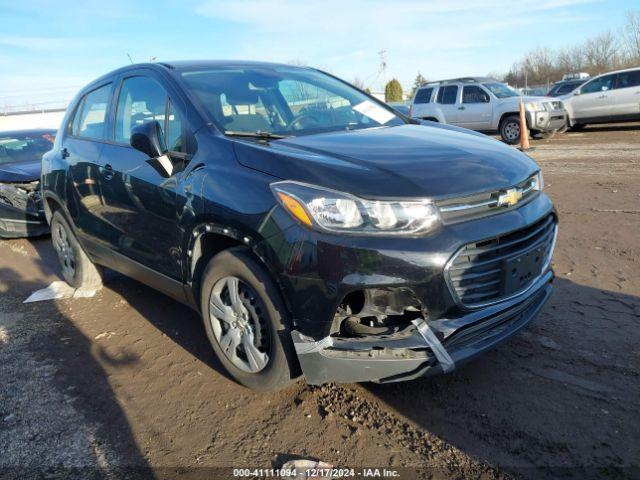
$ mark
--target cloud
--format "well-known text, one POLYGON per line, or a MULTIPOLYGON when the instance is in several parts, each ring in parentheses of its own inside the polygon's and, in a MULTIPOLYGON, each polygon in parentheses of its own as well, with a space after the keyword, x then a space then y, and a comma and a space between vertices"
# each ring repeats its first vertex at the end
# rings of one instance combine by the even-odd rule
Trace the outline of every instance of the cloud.
POLYGON ((511 62, 515 59, 508 36, 517 34, 530 26, 536 26, 535 42, 540 41, 540 26, 582 21, 584 17, 575 15, 575 6, 598 0, 521 0, 516 4, 506 0, 395 0, 325 0, 321 2, 292 0, 261 0, 233 1, 205 0, 196 7, 196 13, 220 25, 232 25, 236 35, 229 41, 242 57, 285 61, 301 59, 350 79, 356 75, 374 79, 379 61, 377 51, 386 50, 390 69, 405 85, 420 71, 446 75, 485 74, 496 67, 486 60, 489 55, 493 61, 510 53, 511 62), (455 64, 459 71, 450 67, 455 64))

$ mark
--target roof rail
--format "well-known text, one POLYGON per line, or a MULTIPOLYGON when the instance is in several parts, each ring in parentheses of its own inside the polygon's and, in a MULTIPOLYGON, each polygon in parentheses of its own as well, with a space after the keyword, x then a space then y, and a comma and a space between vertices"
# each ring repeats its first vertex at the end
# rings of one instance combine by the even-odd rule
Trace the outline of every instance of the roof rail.
POLYGON ((489 77, 460 77, 458 78, 447 79, 430 82, 428 83, 433 84, 438 84, 459 83, 481 83, 489 81, 497 81, 489 77))

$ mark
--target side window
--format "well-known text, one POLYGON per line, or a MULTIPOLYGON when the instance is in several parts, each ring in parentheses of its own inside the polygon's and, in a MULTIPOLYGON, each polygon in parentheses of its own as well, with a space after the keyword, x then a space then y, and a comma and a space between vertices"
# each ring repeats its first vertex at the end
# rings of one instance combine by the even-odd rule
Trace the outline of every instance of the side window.
POLYGON ((423 104, 430 103, 431 97, 433 92, 433 88, 423 88, 425 89, 420 89, 416 94, 414 101, 415 104, 423 104))
POLYGON ((468 103, 466 104, 475 103, 489 103, 490 99, 488 94, 484 90, 478 86, 472 85, 468 85, 463 87, 463 94, 462 103, 468 103))
POLYGON ((593 80, 584 85, 580 91, 584 94, 610 90, 614 87, 615 74, 611 75, 607 75, 593 80))
POLYGON ((115 142, 129 144, 132 128, 145 122, 156 120, 160 123, 169 151, 182 152, 184 147, 182 143, 182 124, 175 110, 169 110, 169 101, 167 92, 158 82, 149 77, 137 76, 124 79, 119 95, 116 114, 115 131, 115 142))
POLYGON ((437 99, 437 103, 444 104, 455 104, 456 102, 457 94, 458 90, 458 86, 454 85, 450 85, 448 86, 442 87, 438 90, 437 99))
POLYGON ((636 70, 634 71, 622 72, 617 74, 617 81, 616 88, 628 88, 633 87, 640 86, 640 70, 636 70))
POLYGON ((574 90, 578 86, 575 84, 566 84, 560 86, 557 91, 558 94, 564 94, 569 93, 574 90))
POLYGON ((85 95, 76 113, 73 124, 73 134, 85 138, 101 139, 105 138, 105 125, 106 113, 112 84, 108 84, 85 95))

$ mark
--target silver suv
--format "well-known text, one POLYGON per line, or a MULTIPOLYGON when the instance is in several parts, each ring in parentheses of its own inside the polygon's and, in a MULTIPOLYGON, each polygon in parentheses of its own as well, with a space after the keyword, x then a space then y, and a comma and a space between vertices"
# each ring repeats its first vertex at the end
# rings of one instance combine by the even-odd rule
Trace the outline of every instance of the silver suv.
MULTIPOLYGON (((519 143, 521 130, 519 112, 520 94, 506 85, 490 78, 470 77, 439 81, 427 84, 417 90, 414 96, 410 113, 412 117, 455 125, 479 131, 498 131, 505 142, 509 144, 519 143)), ((524 97, 527 125, 532 134, 555 131, 566 126, 566 115, 562 101, 546 97, 524 97)))
POLYGON ((640 120, 640 66, 636 68, 607 73, 593 78, 570 94, 562 98, 569 118, 569 125, 575 130, 579 129, 588 123, 600 123, 634 121, 640 120))

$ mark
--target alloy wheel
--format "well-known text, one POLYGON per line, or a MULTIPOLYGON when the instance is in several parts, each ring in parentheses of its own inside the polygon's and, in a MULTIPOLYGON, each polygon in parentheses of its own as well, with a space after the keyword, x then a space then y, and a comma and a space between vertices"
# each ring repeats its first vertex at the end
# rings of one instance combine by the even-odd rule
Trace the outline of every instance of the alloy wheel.
POLYGON ((265 316, 266 308, 254 290, 248 285, 238 278, 233 276, 228 276, 217 281, 212 289, 209 300, 209 316, 214 335, 221 349, 228 360, 240 370, 251 373, 258 373, 266 367, 269 357, 270 340, 265 316))
POLYGON ((62 267, 64 278, 74 278, 76 267, 75 255, 70 243, 68 233, 65 227, 61 223, 57 223, 53 231, 53 244, 62 267))

